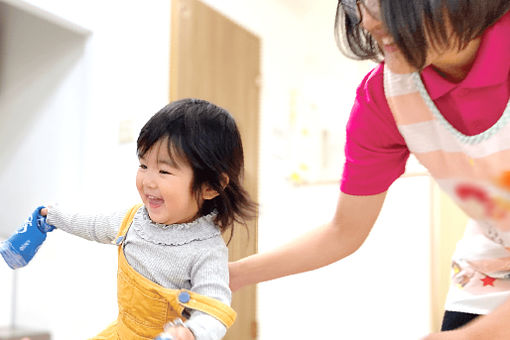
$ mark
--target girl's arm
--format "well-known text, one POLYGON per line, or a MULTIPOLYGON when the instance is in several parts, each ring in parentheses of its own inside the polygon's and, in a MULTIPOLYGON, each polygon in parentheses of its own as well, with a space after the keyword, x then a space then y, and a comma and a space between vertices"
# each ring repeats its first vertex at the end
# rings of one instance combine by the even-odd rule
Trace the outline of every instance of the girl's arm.
POLYGON ((387 192, 366 196, 356 196, 340 193, 335 214, 331 222, 323 226, 317 228, 274 250, 250 256, 229 264, 230 274, 230 287, 234 291, 244 286, 316 269, 337 261, 351 254, 361 246, 374 224, 380 211, 387 192))
POLYGON ((41 215, 47 216, 47 223, 68 233, 93 241, 104 243, 111 243, 115 238, 121 223, 127 211, 121 211, 110 215, 96 214, 85 214, 67 210, 57 207, 49 207, 41 209, 41 215))
MULTIPOLYGON (((221 236, 217 236, 219 237, 201 241, 199 247, 203 250, 199 253, 195 254, 195 260, 192 268, 190 272, 191 276, 191 286, 190 290, 201 295, 213 298, 229 306, 231 302, 231 293, 228 282, 229 277, 228 268, 228 250, 221 236)), ((211 315, 195 310, 190 310, 192 316, 184 323, 193 333, 196 340, 220 340, 225 336, 227 329, 221 322, 211 315)))

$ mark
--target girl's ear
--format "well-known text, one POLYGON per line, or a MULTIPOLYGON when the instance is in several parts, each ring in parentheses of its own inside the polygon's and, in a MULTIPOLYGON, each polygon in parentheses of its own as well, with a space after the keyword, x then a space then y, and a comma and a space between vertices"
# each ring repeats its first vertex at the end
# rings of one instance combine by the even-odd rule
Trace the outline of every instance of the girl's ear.
POLYGON ((210 200, 214 198, 220 194, 215 190, 208 184, 204 184, 202 188, 202 199, 206 200, 210 200))
MULTIPOLYGON (((202 188, 202 198, 205 200, 210 200, 218 196, 220 194, 208 184, 204 184, 202 188)), ((229 176, 224 173, 223 172, 221 182, 222 188, 224 188, 228 185, 229 181, 229 176)))

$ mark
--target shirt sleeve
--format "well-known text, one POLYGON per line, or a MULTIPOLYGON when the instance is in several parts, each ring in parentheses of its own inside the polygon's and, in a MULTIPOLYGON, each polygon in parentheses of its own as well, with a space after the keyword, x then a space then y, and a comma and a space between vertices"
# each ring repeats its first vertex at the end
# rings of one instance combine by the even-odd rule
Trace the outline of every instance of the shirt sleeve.
POLYGON ((389 187, 405 170, 405 165, 409 156, 409 151, 405 142, 397 127, 384 93, 383 78, 383 65, 381 64, 366 76, 357 90, 355 100, 346 129, 345 162, 340 187, 342 192, 354 195, 371 195, 386 191, 389 187))
MULTIPOLYGON (((228 250, 224 244, 212 248, 201 254, 193 267, 191 275, 192 286, 191 290, 199 294, 207 296, 218 300, 227 305, 231 304, 231 292, 229 286, 228 259, 228 250)), ((191 311, 191 316, 185 323, 193 332, 196 340, 217 340, 221 339, 225 336, 227 329, 221 322, 209 314, 198 311, 191 311)))
POLYGON ((101 243, 109 244, 114 240, 124 217, 128 211, 121 211, 111 214, 87 214, 69 211, 59 207, 49 207, 48 209, 47 222, 57 228, 66 232, 85 239, 101 243))

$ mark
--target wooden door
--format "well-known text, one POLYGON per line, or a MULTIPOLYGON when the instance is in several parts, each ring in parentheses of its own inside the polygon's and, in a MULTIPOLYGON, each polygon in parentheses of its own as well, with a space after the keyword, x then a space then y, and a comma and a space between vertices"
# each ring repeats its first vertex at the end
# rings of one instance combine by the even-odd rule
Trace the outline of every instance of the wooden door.
MULTIPOLYGON (((221 14, 197 0, 172 0, 170 71, 170 101, 188 97, 195 97, 208 100, 225 108, 236 118, 242 136, 245 158, 245 174, 244 183, 252 198, 257 201, 258 193, 259 108, 260 42, 259 38, 221 14)), ((246 340, 257 339, 256 306, 256 287, 246 287, 234 293, 232 305, 239 315, 236 321, 224 339, 246 340)), ((236 232, 229 246, 230 259, 235 260, 257 252, 257 224, 254 220, 246 230, 241 226, 236 226, 236 232)))

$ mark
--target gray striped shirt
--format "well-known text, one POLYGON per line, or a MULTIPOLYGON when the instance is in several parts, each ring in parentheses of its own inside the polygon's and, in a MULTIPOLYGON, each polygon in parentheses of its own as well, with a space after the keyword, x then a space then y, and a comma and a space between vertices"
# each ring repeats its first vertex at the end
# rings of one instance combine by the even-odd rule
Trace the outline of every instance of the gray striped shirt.
MULTIPOLYGON (((189 223, 168 225, 153 223, 150 219, 147 211, 143 205, 136 213, 133 222, 126 235, 123 245, 124 254, 128 262, 137 272, 161 286, 172 289, 188 289, 197 293, 214 298, 228 305, 231 301, 231 292, 229 288, 228 257, 228 250, 221 236, 219 229, 213 222, 215 214, 211 214, 199 218, 189 223)), ((84 214, 67 211, 59 207, 53 207, 48 210, 47 222, 57 228, 85 239, 111 245, 115 239, 122 221, 128 210, 121 211, 110 214, 84 214)), ((191 311, 191 317, 185 323, 194 333, 196 340, 219 340, 227 333, 225 326, 215 318, 198 311, 191 311)))

